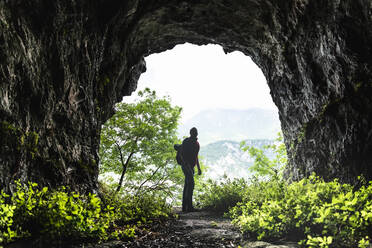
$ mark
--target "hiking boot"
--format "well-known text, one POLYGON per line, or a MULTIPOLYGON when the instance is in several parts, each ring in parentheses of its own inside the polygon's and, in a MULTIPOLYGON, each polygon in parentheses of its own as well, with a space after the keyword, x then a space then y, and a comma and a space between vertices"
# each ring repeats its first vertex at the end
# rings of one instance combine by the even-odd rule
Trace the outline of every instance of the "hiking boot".
POLYGON ((199 210, 193 207, 185 207, 187 208, 183 209, 183 212, 198 212, 199 210))
POLYGON ((197 209, 193 207, 192 206, 189 210, 189 212, 197 212, 200 210, 198 209, 197 209))

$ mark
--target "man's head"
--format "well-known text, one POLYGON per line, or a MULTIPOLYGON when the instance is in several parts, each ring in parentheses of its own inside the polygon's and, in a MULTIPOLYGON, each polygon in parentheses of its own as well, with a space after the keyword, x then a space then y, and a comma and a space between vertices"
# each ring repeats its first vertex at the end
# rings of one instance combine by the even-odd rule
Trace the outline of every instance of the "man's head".
POLYGON ((191 137, 197 137, 198 133, 197 129, 194 127, 190 129, 190 133, 191 137))

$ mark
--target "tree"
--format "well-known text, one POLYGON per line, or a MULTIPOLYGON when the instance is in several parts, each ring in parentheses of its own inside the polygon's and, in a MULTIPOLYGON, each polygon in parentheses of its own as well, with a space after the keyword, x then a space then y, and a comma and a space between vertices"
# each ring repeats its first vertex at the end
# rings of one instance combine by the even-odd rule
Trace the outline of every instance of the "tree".
POLYGON ((287 156, 285 144, 283 142, 283 137, 281 133, 279 133, 275 143, 271 145, 264 146, 264 149, 262 150, 258 148, 249 146, 245 146, 244 140, 241 144, 242 151, 248 151, 251 157, 255 158, 254 164, 248 169, 253 172, 258 176, 282 177, 282 173, 287 163, 287 156), (265 155, 265 150, 270 149, 277 155, 272 161, 265 155))
POLYGON ((147 190, 164 190, 170 192, 171 190, 169 183, 176 181, 179 183, 181 174, 176 168, 174 144, 179 143, 176 134, 181 108, 171 106, 169 98, 158 98, 155 92, 147 88, 137 94, 141 98, 134 103, 120 103, 116 105, 116 113, 103 125, 101 134, 100 157, 100 173, 113 172, 121 175, 115 192, 119 192, 123 184, 124 178, 126 178, 127 186, 127 190, 133 189, 137 192, 147 190))

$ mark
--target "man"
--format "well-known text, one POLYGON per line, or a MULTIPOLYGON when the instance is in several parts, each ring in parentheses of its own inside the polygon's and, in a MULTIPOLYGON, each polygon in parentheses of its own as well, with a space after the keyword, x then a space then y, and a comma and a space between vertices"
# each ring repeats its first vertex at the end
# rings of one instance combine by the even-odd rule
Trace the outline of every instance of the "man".
POLYGON ((198 171, 198 175, 201 175, 201 171, 199 162, 198 157, 198 153, 200 149, 200 146, 197 140, 197 136, 198 134, 197 130, 194 126, 190 131, 190 137, 183 139, 181 152, 182 156, 182 169, 185 176, 185 182, 183 191, 182 212, 188 212, 195 211, 195 210, 192 204, 192 198, 194 187, 194 168, 197 164, 198 171))

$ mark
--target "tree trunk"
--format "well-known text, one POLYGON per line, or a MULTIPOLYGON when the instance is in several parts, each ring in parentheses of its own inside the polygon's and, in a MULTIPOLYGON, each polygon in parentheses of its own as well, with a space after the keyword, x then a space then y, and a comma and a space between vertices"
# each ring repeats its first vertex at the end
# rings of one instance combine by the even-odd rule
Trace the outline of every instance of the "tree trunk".
POLYGON ((115 193, 117 194, 120 190, 123 182, 124 176, 127 170, 127 168, 132 156, 136 153, 135 152, 131 152, 127 159, 125 163, 124 164, 124 160, 122 152, 120 147, 118 144, 118 148, 120 153, 120 157, 121 163, 123 167, 123 170, 120 178, 118 187, 117 188, 115 193))

